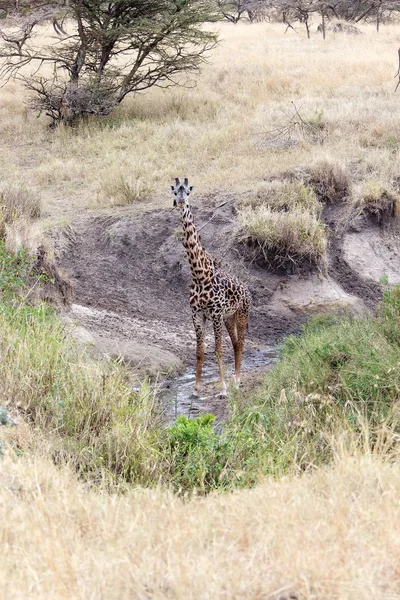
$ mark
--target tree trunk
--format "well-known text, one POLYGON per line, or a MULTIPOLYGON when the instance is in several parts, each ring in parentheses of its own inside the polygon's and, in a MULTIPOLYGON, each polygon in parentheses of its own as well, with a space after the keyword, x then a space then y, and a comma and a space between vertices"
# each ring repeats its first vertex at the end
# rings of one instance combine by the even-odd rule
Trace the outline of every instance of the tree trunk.
POLYGON ((308 17, 306 17, 304 23, 305 21, 305 25, 307 33, 307 38, 310 39, 310 32, 309 28, 308 17))
POLYGON ((382 0, 377 7, 376 22, 376 29, 377 33, 379 33, 380 27, 380 18, 381 16, 382 0))

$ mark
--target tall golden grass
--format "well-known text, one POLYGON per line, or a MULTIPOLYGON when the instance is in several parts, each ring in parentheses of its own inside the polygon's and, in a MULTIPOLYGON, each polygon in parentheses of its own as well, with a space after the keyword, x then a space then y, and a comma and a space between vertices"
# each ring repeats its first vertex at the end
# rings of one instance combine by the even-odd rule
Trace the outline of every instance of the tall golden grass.
POLYGON ((48 129, 45 117, 39 118, 26 107, 24 91, 17 83, 11 83, 0 90, 0 166, 2 177, 9 183, 21 183, 40 191, 48 214, 59 217, 81 208, 127 203, 154 198, 159 205, 167 202, 167 184, 174 176, 184 174, 190 176, 198 190, 207 191, 248 189, 272 174, 325 159, 367 171, 370 175, 387 181, 397 174, 399 165, 399 140, 396 133, 399 129, 398 95, 394 94, 398 39, 397 26, 384 27, 378 35, 370 25, 362 26, 363 36, 331 35, 324 41, 315 33, 309 41, 302 30, 286 32, 280 24, 231 25, 219 23, 220 42, 193 88, 153 89, 142 95, 128 98, 113 115, 106 119, 93 121, 75 130, 60 128, 55 132, 48 129), (293 100, 305 119, 323 126, 325 141, 323 145, 300 139, 300 143, 286 150, 278 150, 261 144, 268 131, 285 124, 292 113, 293 100))
POLYGON ((76 599, 223 599, 372 600, 397 600, 400 596, 400 550, 398 534, 400 523, 400 468, 371 455, 341 456, 332 468, 320 470, 300 478, 269 481, 253 489, 186 502, 171 494, 157 490, 133 490, 122 496, 110 495, 84 488, 66 468, 59 470, 43 457, 25 455, 17 460, 8 454, 1 462, 0 499, 0 536, 2 551, 0 563, 0 596, 8 600, 33 598, 76 599))

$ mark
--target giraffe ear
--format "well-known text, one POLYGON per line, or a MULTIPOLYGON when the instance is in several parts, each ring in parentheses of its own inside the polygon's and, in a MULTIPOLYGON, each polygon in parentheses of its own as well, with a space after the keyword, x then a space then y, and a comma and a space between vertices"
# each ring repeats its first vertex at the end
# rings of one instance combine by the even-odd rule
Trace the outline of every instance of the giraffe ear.
POLYGON ((190 186, 189 189, 191 191, 192 191, 194 186, 190 186))
POLYGON ((175 192, 174 191, 175 189, 175 186, 171 185, 170 186, 171 191, 175 192))

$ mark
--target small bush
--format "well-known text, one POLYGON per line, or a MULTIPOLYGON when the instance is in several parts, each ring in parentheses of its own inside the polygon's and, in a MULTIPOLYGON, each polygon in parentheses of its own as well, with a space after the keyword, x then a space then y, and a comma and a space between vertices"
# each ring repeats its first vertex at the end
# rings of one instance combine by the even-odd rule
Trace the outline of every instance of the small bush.
POLYGON ((302 267, 316 267, 323 263, 326 253, 326 237, 323 224, 312 213, 299 209, 288 212, 276 212, 263 205, 256 208, 242 208, 238 214, 238 223, 240 228, 236 235, 237 241, 246 247, 249 255, 252 260, 264 262, 270 268, 277 271, 284 270, 296 271, 302 267))
POLYGON ((307 180, 308 185, 312 186, 319 200, 324 203, 333 204, 344 201, 349 194, 350 182, 350 176, 346 169, 339 163, 325 160, 316 164, 312 169, 311 174, 307 180))
POLYGON ((221 450, 221 438, 212 428, 215 419, 214 415, 209 414, 193 419, 189 419, 184 416, 179 417, 173 425, 169 427, 167 431, 168 441, 170 446, 168 452, 170 456, 171 476, 175 489, 184 490, 195 488, 201 492, 218 487, 220 475, 224 467, 223 459, 220 463, 219 458, 223 458, 224 454, 221 450))

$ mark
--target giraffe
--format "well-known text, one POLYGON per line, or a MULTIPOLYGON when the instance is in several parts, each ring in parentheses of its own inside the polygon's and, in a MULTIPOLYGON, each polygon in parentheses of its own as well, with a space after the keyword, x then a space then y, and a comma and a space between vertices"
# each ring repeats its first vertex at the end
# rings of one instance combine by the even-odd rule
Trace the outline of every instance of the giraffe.
POLYGON ((206 321, 211 320, 213 324, 215 340, 215 354, 218 366, 221 390, 220 395, 227 396, 227 389, 223 369, 223 354, 222 335, 224 322, 230 337, 234 351, 235 373, 234 379, 238 387, 240 383, 240 368, 251 302, 251 296, 249 290, 236 277, 227 275, 220 270, 214 258, 203 248, 200 236, 195 226, 188 198, 194 186, 190 186, 186 177, 182 185, 177 177, 174 185, 170 185, 174 196, 173 206, 181 209, 181 220, 184 236, 183 243, 187 253, 192 279, 190 301, 193 323, 196 335, 196 379, 194 391, 195 396, 199 395, 204 357, 204 334, 206 321))

